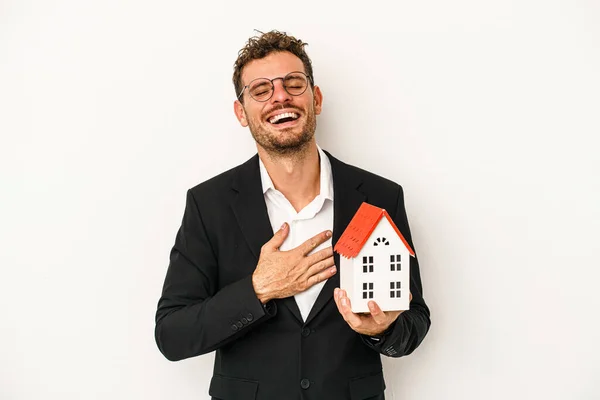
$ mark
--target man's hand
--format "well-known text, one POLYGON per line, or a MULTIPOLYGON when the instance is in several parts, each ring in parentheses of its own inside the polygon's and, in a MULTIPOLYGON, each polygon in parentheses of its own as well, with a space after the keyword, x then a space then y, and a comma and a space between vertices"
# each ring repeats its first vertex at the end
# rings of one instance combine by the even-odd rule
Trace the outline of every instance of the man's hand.
POLYGON ((259 261, 252 277, 253 286, 258 299, 264 304, 272 299, 289 297, 306 290, 312 286, 327 279, 337 273, 334 265, 333 250, 331 246, 309 255, 308 254, 331 237, 331 231, 324 231, 306 241, 295 248, 288 251, 280 251, 279 248, 289 234, 289 225, 285 222, 281 229, 275 233, 272 239, 262 246, 259 261))
MULTIPOLYGON (((352 312, 350 300, 347 296, 346 291, 336 288, 334 291, 334 299, 341 315, 351 328, 358 333, 369 336, 374 336, 383 333, 398 317, 404 311, 395 311, 383 312, 377 304, 373 301, 369 301, 368 305, 371 314, 357 314, 352 312)), ((412 293, 409 298, 412 300, 412 293)))

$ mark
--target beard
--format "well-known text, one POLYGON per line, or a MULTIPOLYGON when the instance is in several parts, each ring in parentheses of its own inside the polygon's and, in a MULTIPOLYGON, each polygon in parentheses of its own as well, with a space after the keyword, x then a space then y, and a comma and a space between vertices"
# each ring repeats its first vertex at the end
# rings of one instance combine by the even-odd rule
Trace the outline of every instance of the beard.
POLYGON ((314 106, 310 106, 305 114, 306 120, 302 125, 281 129, 271 128, 268 122, 254 118, 248 120, 249 129, 256 143, 266 150, 270 154, 279 156, 297 154, 303 153, 307 146, 314 136, 316 129, 316 117, 314 111, 314 106))

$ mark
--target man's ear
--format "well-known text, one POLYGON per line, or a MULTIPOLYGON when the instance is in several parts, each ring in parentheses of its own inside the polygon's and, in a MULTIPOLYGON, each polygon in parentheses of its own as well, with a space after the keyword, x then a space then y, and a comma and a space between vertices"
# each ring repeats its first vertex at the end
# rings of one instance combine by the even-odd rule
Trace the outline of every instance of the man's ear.
POLYGON ((319 115, 320 114, 322 110, 323 96, 321 91, 319 87, 318 86, 314 86, 313 90, 314 96, 314 105, 315 115, 319 115))
POLYGON ((248 122, 245 111, 243 106, 239 100, 234 101, 234 112, 238 120, 242 127, 246 127, 248 126, 248 122))

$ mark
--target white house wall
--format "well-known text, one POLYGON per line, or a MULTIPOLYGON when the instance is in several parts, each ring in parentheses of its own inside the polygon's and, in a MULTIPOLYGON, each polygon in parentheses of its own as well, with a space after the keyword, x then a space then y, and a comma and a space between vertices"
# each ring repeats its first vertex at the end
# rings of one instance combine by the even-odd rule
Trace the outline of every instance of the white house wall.
POLYGON ((343 256, 340 256, 340 288, 346 291, 352 303, 353 295, 352 296, 354 285, 354 259, 349 259, 343 256))
POLYGON ((386 218, 382 218, 357 256, 353 261, 354 277, 353 292, 351 298, 353 312, 369 312, 368 305, 369 298, 363 300, 363 283, 373 283, 373 299, 384 311, 395 310, 406 310, 409 306, 409 295, 410 277, 409 273, 410 255, 406 247, 386 218), (390 271, 390 254, 401 255, 401 271, 390 271), (374 256, 374 272, 363 273, 363 256, 374 256), (400 298, 390 298, 390 282, 400 282, 400 298), (378 238, 384 238, 390 243, 386 246, 382 240, 377 247, 373 245, 378 238))

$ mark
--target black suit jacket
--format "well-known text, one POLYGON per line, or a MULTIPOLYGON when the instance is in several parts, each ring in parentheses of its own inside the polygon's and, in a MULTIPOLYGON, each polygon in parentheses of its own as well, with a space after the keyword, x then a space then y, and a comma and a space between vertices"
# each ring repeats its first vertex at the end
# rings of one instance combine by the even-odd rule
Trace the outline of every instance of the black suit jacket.
MULTIPOLYGON (((261 248, 273 235, 262 190, 258 159, 256 155, 248 161, 189 190, 183 220, 170 255, 170 261, 156 315, 155 337, 158 347, 167 359, 174 361, 216 351, 214 370, 209 392, 213 399, 294 400, 298 399, 335 400, 383 399, 385 386, 379 354, 397 357, 409 354, 421 343, 430 326, 429 310, 423 298, 418 262, 416 258, 411 259, 411 308, 403 313, 378 342, 358 334, 350 328, 340 315, 332 298, 334 288, 339 286, 339 274, 333 276, 326 282, 306 320, 302 320, 294 297, 274 300, 263 306, 254 293, 251 277, 259 258, 261 248)), ((394 182, 342 162, 326 153, 331 163, 334 186, 334 224, 332 241, 334 245, 363 201, 388 210, 398 228, 414 250, 405 210, 402 188, 394 182)), ((336 252, 335 261, 339 271, 339 256, 336 252)))

